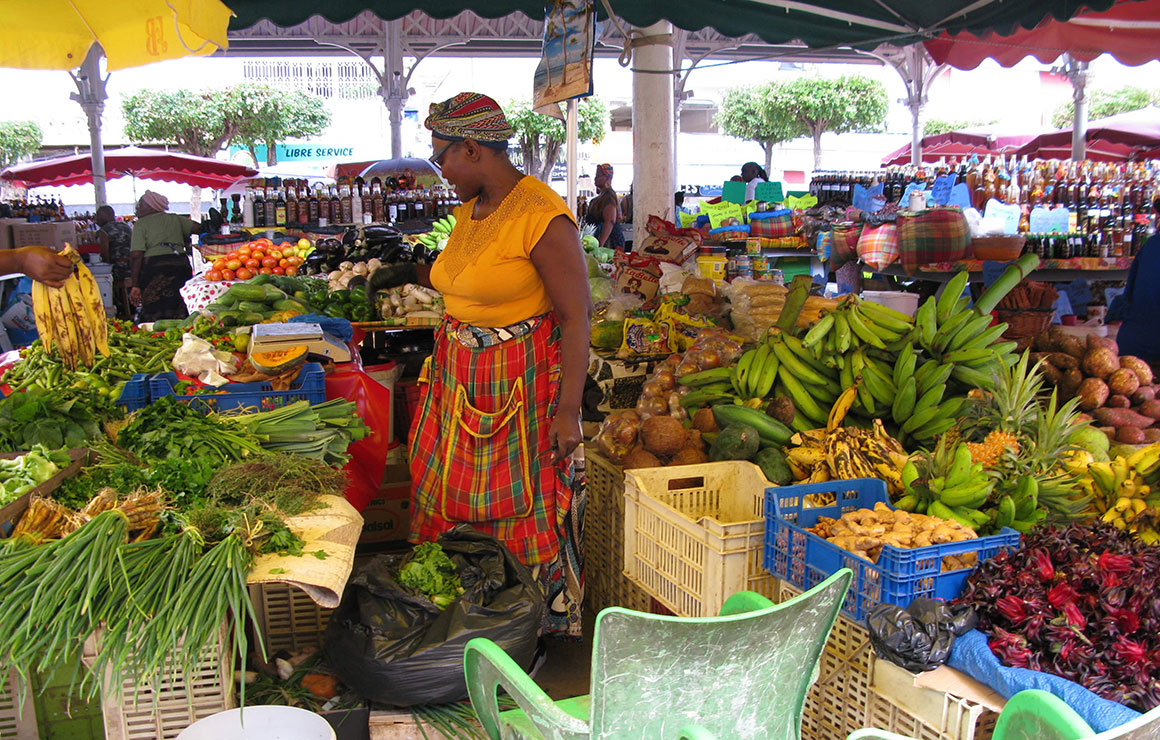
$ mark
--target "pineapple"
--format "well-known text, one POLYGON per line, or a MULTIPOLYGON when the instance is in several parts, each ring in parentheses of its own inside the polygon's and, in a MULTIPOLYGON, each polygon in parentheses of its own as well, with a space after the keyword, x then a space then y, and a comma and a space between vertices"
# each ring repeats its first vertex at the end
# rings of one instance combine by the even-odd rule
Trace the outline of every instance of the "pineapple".
POLYGON ((1034 433, 1039 410, 1037 398, 1043 386, 1043 380, 1037 371, 1038 366, 1028 369, 1029 355, 1025 353, 1019 362, 1009 369, 1004 369, 996 373, 995 387, 977 407, 977 415, 973 421, 976 434, 987 433, 981 441, 967 442, 974 461, 983 463, 986 468, 995 468, 1009 450, 1016 458, 1021 452, 1020 439, 1034 433))
POLYGON ((972 460, 983 464, 987 468, 993 468, 1001 458, 1006 450, 1011 450, 1013 455, 1018 455, 1020 451, 1019 438, 1010 432, 993 428, 982 442, 966 442, 971 454, 972 460))

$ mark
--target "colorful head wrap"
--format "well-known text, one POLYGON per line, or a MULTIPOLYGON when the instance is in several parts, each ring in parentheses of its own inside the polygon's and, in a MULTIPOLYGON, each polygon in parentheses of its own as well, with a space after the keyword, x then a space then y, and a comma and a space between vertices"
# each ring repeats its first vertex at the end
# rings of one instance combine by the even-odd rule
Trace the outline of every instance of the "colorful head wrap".
POLYGON ((429 114, 424 123, 425 127, 439 137, 451 141, 470 139, 483 143, 504 143, 516 133, 508 122, 501 108, 495 100, 483 94, 464 92, 440 103, 431 104, 429 114))
POLYGON ((612 165, 608 163, 603 163, 596 166, 596 174, 599 175, 603 174, 607 177, 611 178, 613 176, 614 170, 612 165))

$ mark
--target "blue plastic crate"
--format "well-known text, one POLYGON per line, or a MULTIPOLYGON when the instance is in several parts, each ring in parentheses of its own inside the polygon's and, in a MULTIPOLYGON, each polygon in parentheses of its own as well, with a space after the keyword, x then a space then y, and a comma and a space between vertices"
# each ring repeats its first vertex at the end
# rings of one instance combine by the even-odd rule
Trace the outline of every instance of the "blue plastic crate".
POLYGON ((832 544, 805 530, 815 525, 820 517, 839 518, 842 514, 863 508, 872 509, 877 502, 889 503, 885 483, 877 479, 853 479, 821 483, 767 488, 765 496, 766 525, 763 564, 774 575, 804 590, 810 589, 841 568, 848 567, 855 573, 842 612, 861 624, 876 605, 886 602, 906 608, 914 598, 923 597, 949 600, 958 597, 971 568, 942 572, 943 557, 975 553, 979 562, 1018 547, 1021 536, 1014 529, 1004 528, 1000 534, 952 543, 907 549, 884 546, 875 564, 832 544), (827 493, 835 495, 835 503, 824 506, 803 506, 806 496, 827 493))
POLYGON ((305 363, 289 391, 274 391, 269 382, 230 383, 220 389, 222 393, 177 396, 174 390, 179 380, 174 372, 167 372, 154 375, 149 382, 152 401, 157 401, 166 396, 175 396, 177 400, 205 413, 230 411, 248 408, 260 411, 267 411, 303 400, 316 404, 325 402, 325 373, 319 363, 305 363))
POLYGON ((134 374, 130 380, 126 382, 116 403, 124 407, 127 412, 133 412, 147 406, 150 402, 150 375, 145 373, 134 374))

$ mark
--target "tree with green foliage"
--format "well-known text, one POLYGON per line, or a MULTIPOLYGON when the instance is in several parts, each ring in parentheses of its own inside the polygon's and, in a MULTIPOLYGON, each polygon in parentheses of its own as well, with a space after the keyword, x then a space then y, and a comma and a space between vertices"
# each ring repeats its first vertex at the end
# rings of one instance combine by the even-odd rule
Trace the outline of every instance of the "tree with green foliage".
POLYGON ((197 92, 183 89, 172 91, 143 90, 124 98, 122 105, 125 121, 125 135, 131 142, 168 144, 183 152, 197 156, 212 157, 238 135, 240 124, 235 97, 226 90, 208 90, 197 92))
POLYGON ((40 149, 43 137, 42 131, 38 124, 30 120, 0 121, 0 169, 15 163, 21 158, 35 153, 40 149))
POLYGON ((314 94, 298 90, 283 90, 264 85, 245 83, 230 90, 239 113, 236 133, 231 142, 246 147, 257 163, 257 145, 266 145, 266 165, 271 166, 277 164, 276 145, 292 138, 308 138, 321 135, 330 124, 331 118, 323 100, 314 94))
MULTIPOLYGON (((509 123, 515 131, 515 156, 525 173, 531 175, 544 182, 549 182, 554 167, 559 162, 566 139, 565 121, 549 116, 535 113, 526 101, 514 101, 505 105, 504 110, 509 123)), ((583 143, 599 143, 609 131, 609 111, 602 100, 589 96, 580 102, 578 108, 578 142, 583 143)))
POLYGON ((975 128, 994 124, 996 120, 984 121, 954 120, 936 119, 932 118, 926 121, 923 128, 923 136, 932 136, 954 131, 958 131, 969 128, 975 128))
MULTIPOLYGON (((1149 91, 1128 85, 1114 90, 1093 90, 1088 98, 1088 121, 1094 121, 1114 115, 1141 109, 1160 102, 1160 90, 1149 91)), ((1052 124, 1058 128, 1071 128, 1074 120, 1074 101, 1070 100, 1057 108, 1053 115, 1052 124)))
POLYGON ((759 143, 764 153, 764 166, 767 173, 771 167, 773 147, 777 144, 803 135, 802 127, 794 120, 784 115, 784 111, 771 106, 767 101, 771 85, 755 86, 728 89, 716 117, 716 125, 727 135, 759 143))

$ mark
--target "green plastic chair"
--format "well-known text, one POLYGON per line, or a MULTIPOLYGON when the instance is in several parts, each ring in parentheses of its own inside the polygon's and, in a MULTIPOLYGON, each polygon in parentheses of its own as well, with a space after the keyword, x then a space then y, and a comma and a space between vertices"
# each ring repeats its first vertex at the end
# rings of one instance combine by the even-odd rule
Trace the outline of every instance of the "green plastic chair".
POLYGON ((801 715, 806 692, 816 677, 819 658, 846 595, 852 573, 845 568, 806 593, 778 606, 752 591, 730 596, 718 617, 688 618, 647 614, 615 607, 601 611, 596 620, 589 696, 553 702, 502 649, 483 637, 469 641, 465 651, 466 682, 472 703, 490 740, 755 740, 769 738, 800 740, 801 715), (500 713, 496 698, 500 686, 515 700, 521 709, 500 713))
MULTIPOLYGON (((1053 694, 1040 690, 1024 690, 1011 697, 997 719, 992 740, 1160 740, 1160 708, 1156 708, 1121 726, 1098 734, 1069 706, 1053 694)), ((862 729, 851 734, 847 740, 913 740, 908 737, 877 729, 862 729)))

